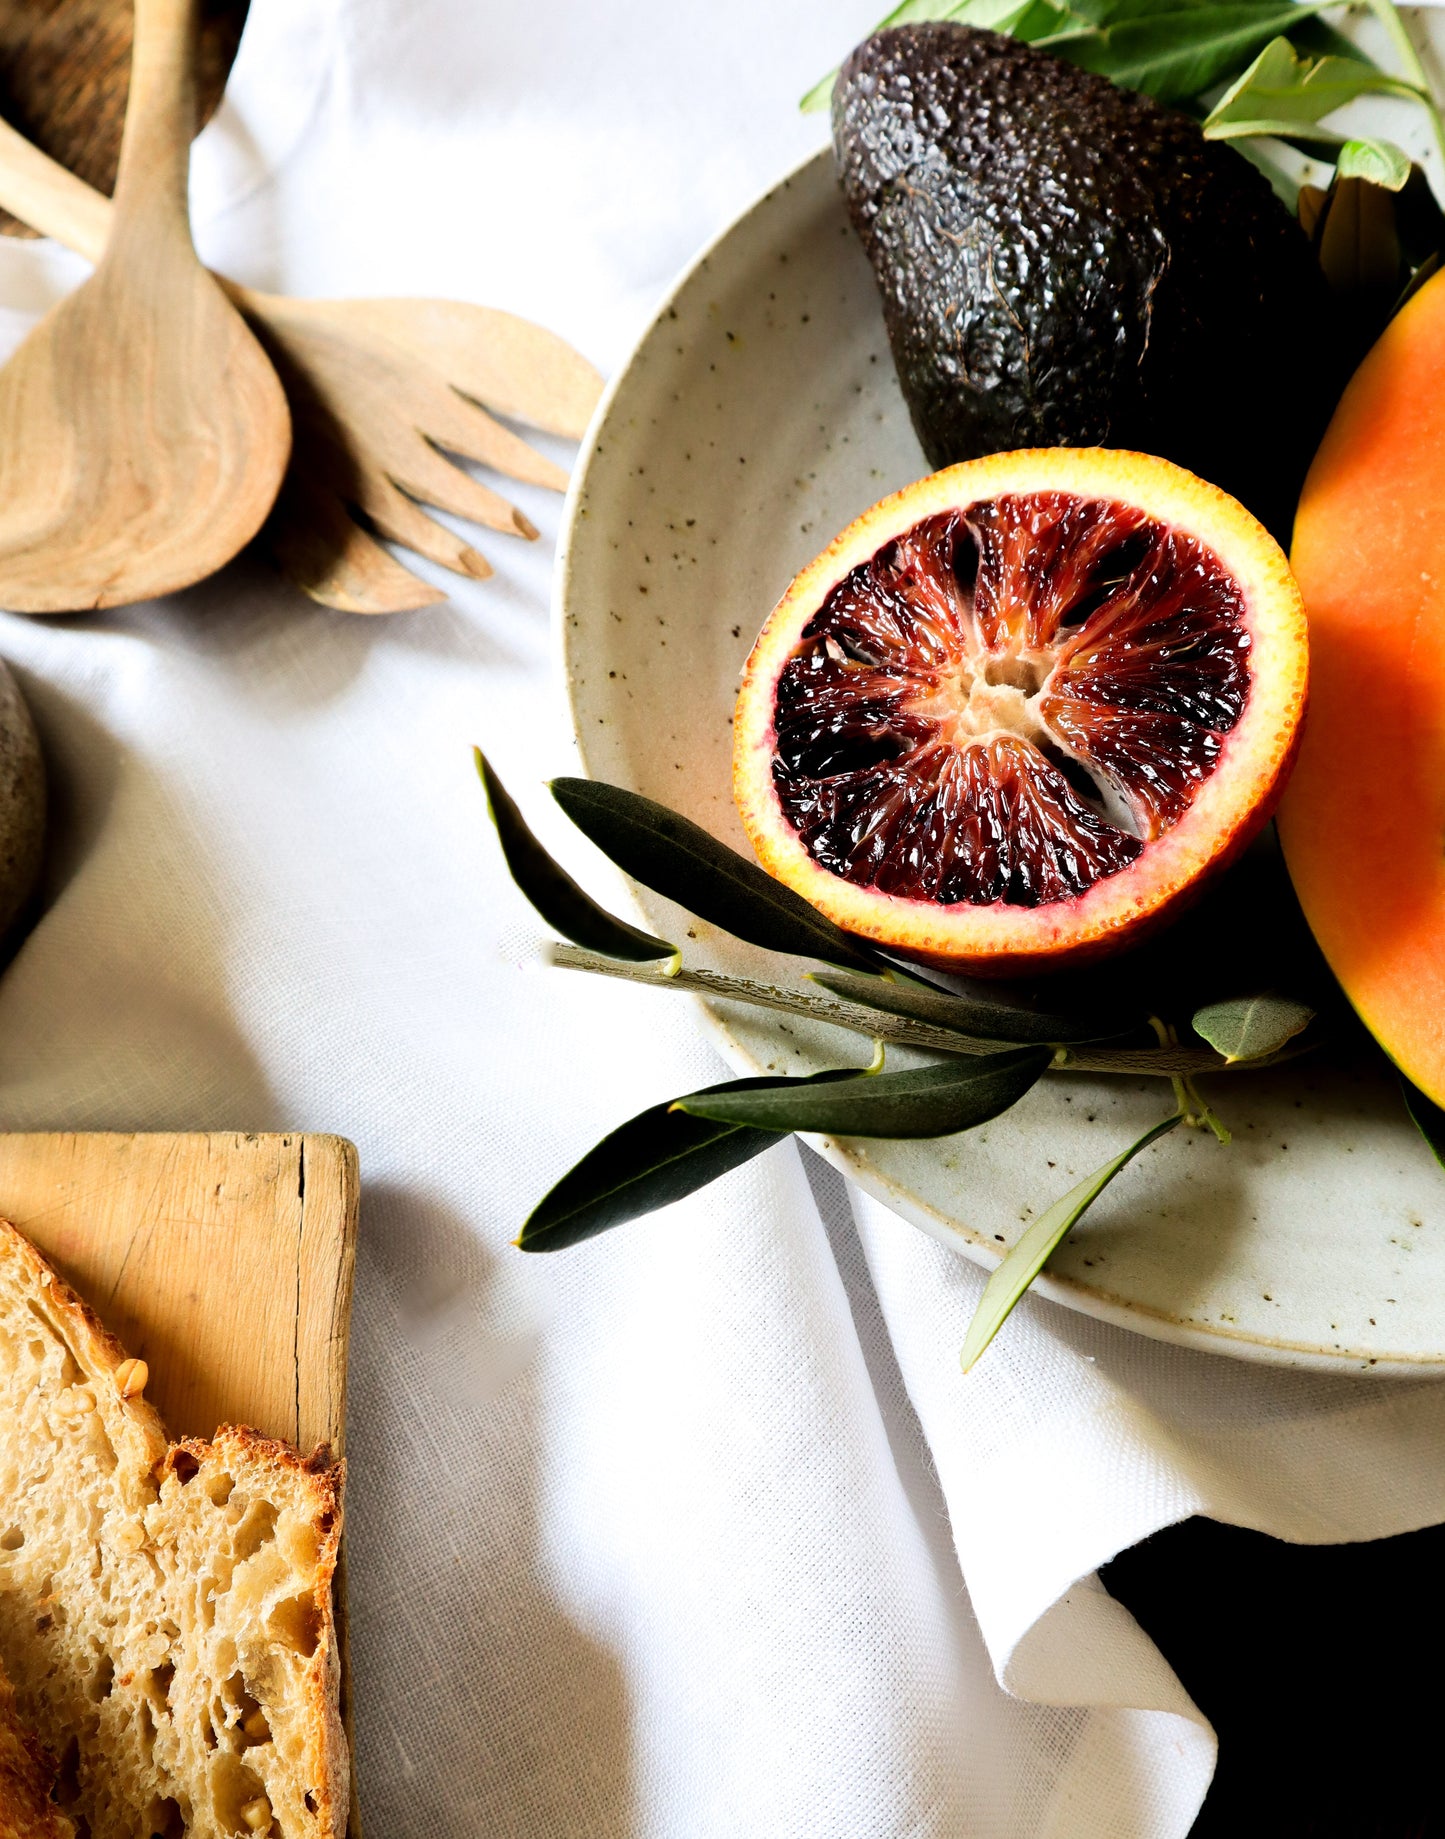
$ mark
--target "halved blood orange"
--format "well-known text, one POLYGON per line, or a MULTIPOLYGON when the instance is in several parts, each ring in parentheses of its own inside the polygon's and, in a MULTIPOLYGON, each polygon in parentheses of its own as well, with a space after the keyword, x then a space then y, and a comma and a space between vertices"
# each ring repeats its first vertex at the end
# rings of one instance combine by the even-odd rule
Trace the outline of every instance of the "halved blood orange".
POLYGON ((1225 493, 1162 459, 1116 451, 1052 449, 994 455, 932 475, 870 509, 794 580, 762 630, 747 663, 735 715, 734 795, 762 865, 847 930, 920 961, 1005 975, 1046 968, 1120 945, 1176 906, 1206 873, 1233 857, 1268 818, 1293 756, 1307 689, 1307 637, 1301 600, 1283 553, 1260 524, 1225 493))

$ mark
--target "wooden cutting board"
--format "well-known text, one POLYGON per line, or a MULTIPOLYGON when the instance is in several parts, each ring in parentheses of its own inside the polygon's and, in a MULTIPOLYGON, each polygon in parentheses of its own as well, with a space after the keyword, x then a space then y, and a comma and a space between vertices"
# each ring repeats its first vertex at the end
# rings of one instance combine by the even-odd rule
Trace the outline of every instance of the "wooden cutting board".
MULTIPOLYGON (((221 1422, 243 1423, 309 1450, 323 1441, 344 1452, 346 1369, 359 1188, 356 1149, 338 1136, 303 1134, 43 1134, 0 1134, 0 1212, 31 1238, 132 1353, 149 1364, 147 1394, 174 1435, 210 1436, 221 1422)), ((337 1601, 345 1718, 351 1729, 343 1542, 337 1601)), ((361 1839, 354 1778, 349 1839, 361 1839)))

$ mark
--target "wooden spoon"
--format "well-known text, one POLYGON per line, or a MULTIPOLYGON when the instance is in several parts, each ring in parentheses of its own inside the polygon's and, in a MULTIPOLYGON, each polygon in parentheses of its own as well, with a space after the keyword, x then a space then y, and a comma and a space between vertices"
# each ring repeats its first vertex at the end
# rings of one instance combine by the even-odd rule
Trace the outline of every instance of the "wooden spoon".
MULTIPOLYGON (((568 475, 487 414, 480 402, 547 431, 580 439, 603 386, 599 374, 559 337, 515 315, 461 302, 420 300, 293 300, 222 281, 269 351, 288 393, 295 428, 292 462, 264 536, 285 574, 321 603, 361 614, 391 612, 433 603, 444 595, 402 566, 370 532, 385 536, 457 572, 481 579, 492 571, 476 549, 421 510, 420 500, 494 528, 529 537, 536 531, 523 515, 444 456, 444 449, 476 460, 504 475, 562 491, 568 475)), ((0 206, 94 261, 105 248, 112 206, 0 121, 0 206)))
POLYGON ((197 0, 137 0, 132 76, 111 236, 95 274, 51 311, 0 373, 0 606, 23 612, 52 613, 123 604, 173 591, 215 572, 255 534, 275 500, 290 452, 290 426, 284 391, 258 342, 193 251, 186 208, 189 145, 195 110, 192 69, 197 0))

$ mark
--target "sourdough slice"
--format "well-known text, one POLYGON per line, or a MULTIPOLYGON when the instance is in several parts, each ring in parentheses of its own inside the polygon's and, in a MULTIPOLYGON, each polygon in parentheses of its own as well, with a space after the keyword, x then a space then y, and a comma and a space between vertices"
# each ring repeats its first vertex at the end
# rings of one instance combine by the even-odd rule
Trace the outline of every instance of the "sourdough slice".
POLYGON ((76 1839, 74 1826, 51 1801, 51 1792, 57 1773, 54 1761, 19 1720, 12 1688, 7 1678, 0 1672, 0 1839, 76 1839))
POLYGON ((348 1814, 348 1756, 339 1716, 339 1674, 332 1590, 342 1519, 342 1468, 324 1448, 310 1458, 250 1430, 225 1427, 209 1442, 169 1443, 158 1413, 135 1390, 136 1363, 20 1233, 0 1220, 0 1661, 12 1679, 21 1713, 59 1760, 61 1801, 88 1839, 251 1839, 341 1839, 348 1814))

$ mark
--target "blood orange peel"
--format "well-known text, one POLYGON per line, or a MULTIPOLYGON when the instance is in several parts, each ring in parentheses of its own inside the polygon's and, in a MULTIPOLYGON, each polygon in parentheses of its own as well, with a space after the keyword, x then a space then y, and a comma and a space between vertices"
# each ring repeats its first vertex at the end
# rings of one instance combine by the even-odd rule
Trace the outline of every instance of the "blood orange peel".
POLYGON ((1284 555, 1259 522, 1220 490, 1158 457, 1099 449, 1038 449, 990 456, 939 472, 874 505, 797 576, 762 629, 745 669, 735 715, 734 789, 742 820, 762 866, 842 927, 897 954, 940 966, 1009 975, 1049 968, 1121 946, 1185 901, 1203 875, 1231 860, 1267 820, 1292 762, 1306 695, 1308 667, 1304 609, 1284 555))

